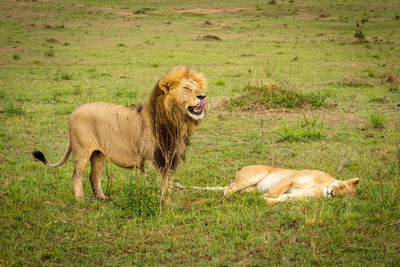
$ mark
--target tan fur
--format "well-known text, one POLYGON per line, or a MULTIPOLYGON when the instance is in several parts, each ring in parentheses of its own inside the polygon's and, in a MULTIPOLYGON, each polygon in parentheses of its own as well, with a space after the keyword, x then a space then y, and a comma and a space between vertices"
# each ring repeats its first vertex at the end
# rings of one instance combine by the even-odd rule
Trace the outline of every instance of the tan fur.
POLYGON ((120 167, 127 168, 137 167, 143 170, 145 161, 150 161, 151 165, 159 169, 162 175, 162 194, 165 198, 168 181, 168 171, 171 170, 175 173, 180 160, 184 159, 186 147, 189 142, 190 135, 204 116, 204 107, 197 111, 201 115, 190 113, 189 109, 201 103, 200 97, 205 100, 205 93, 206 81, 204 76, 180 65, 173 69, 161 80, 157 83, 154 89, 144 104, 134 108, 108 103, 90 103, 80 106, 70 115, 69 126, 69 145, 62 159, 57 164, 49 164, 40 151, 34 152, 34 156, 50 167, 57 167, 64 163, 72 151, 75 167, 73 177, 75 195, 77 200, 85 199, 82 183, 84 172, 89 161, 91 162, 91 170, 90 179, 93 191, 96 197, 100 199, 106 198, 101 189, 101 176, 107 158, 120 167))
POLYGON ((293 199, 316 198, 342 196, 353 196, 356 191, 356 186, 361 179, 356 178, 344 181, 340 181, 335 179, 327 173, 317 170, 294 170, 275 168, 263 165, 251 165, 243 168, 237 172, 235 180, 231 185, 224 189, 224 197, 238 191, 252 191, 256 189, 268 192, 263 195, 267 203, 272 205, 293 199))

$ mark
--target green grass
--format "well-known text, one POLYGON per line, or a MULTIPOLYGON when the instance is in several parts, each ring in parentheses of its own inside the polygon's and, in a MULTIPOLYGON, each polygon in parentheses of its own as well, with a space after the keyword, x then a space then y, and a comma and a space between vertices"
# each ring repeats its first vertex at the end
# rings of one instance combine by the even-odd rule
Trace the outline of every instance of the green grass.
POLYGON ((62 73, 61 75, 61 79, 64 80, 71 80, 72 78, 72 74, 68 73, 62 73))
POLYGON ((133 176, 129 176, 127 179, 128 181, 124 189, 124 193, 123 193, 125 200, 121 207, 127 214, 134 217, 146 219, 156 217, 160 212, 159 198, 161 191, 160 185, 157 179, 157 172, 154 170, 148 170, 142 174, 137 171, 136 170, 135 181, 133 176))
POLYGON ((304 119, 300 121, 293 125, 288 125, 284 118, 283 126, 277 129, 277 133, 278 133, 280 137, 279 141, 298 142, 304 142, 322 139, 325 136, 323 132, 323 121, 315 117, 309 118, 304 117, 304 119))
POLYGON ((17 54, 13 54, 12 57, 14 60, 18 60, 21 59, 21 56, 17 54))
POLYGON ((5 105, 5 113, 9 115, 21 115, 25 113, 21 105, 14 102, 10 102, 5 105))
POLYGON ((368 118, 368 120, 371 126, 375 128, 381 129, 385 128, 385 122, 386 118, 385 118, 384 114, 383 114, 379 112, 370 112, 368 118))
POLYGON ((0 265, 141 265, 255 266, 259 265, 310 266, 395 266, 399 266, 400 170, 400 116, 399 63, 400 43, 398 1, 270 1, 207 1, 93 1, 17 1, 1 0, 0 84, 0 265), (208 81, 207 97, 209 109, 197 132, 193 134, 185 162, 179 166, 177 177, 183 185, 228 185, 238 169, 249 164, 262 164, 293 169, 320 169, 339 179, 360 178, 359 191, 354 199, 313 200, 267 206, 257 193, 236 195, 221 203, 221 192, 182 190, 173 192, 172 203, 157 214, 147 178, 137 180, 136 171, 128 172, 108 163, 109 174, 103 176, 103 191, 111 175, 110 202, 96 201, 92 195, 87 171, 83 187, 91 200, 81 203, 75 202, 72 186, 73 159, 55 170, 33 160, 30 153, 35 149, 43 150, 51 163, 60 158, 68 142, 68 115, 82 103, 102 101, 134 106, 144 100, 159 79, 171 68, 182 63, 206 74, 208 81), (354 37, 356 20, 368 19, 361 30, 366 39, 361 42, 354 37), (374 127, 368 114, 379 114, 377 121, 385 123, 383 128, 374 127), (138 187, 148 194, 149 206, 138 197, 138 187), (267 83, 258 87, 257 81, 268 81, 279 86, 272 91, 267 83), (224 107, 231 101, 242 101, 242 106, 224 107), (283 135, 298 141, 281 141, 283 135))

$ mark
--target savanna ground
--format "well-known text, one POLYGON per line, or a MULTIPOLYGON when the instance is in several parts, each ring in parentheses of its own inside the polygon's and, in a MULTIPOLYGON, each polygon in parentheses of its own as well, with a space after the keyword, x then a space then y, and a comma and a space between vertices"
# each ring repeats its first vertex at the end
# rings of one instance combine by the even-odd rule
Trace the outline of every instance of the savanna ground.
MULTIPOLYGON (((400 7, 397 1, 274 1, 64 1, 0 1, 0 226, 0 265, 128 265, 270 265, 400 265, 400 132, 400 90, 399 86, 400 54, 400 7), (251 164, 262 164, 298 169, 309 168, 323 170, 340 179, 361 178, 356 199, 313 200, 267 206, 257 194, 237 194, 222 204, 220 192, 180 191, 173 194, 173 204, 164 208, 159 216, 147 218, 135 216, 126 209, 126 188, 135 184, 136 174, 108 164, 108 177, 112 177, 111 202, 90 201, 79 203, 75 201, 72 186, 73 160, 55 170, 33 160, 31 151, 41 149, 52 163, 58 160, 66 148, 68 114, 82 103, 100 101, 131 105, 143 101, 155 84, 170 68, 182 62, 207 75, 209 108, 206 118, 194 135, 184 164, 180 165, 177 177, 183 185, 227 185, 240 167, 251 164), (302 94, 317 96, 321 101, 316 105, 307 104, 290 108, 250 102, 245 85, 265 81, 292 87, 302 94), (354 38, 358 19, 366 39, 354 38)), ((85 192, 91 197, 89 181, 85 179, 85 192)), ((108 184, 104 174, 103 189, 108 184)))

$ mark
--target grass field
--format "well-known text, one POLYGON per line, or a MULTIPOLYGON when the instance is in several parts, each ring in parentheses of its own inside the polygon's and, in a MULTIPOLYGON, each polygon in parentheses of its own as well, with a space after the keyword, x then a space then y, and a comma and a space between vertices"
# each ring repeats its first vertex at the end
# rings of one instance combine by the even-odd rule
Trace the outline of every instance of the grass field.
MULTIPOLYGON (((400 4, 395 0, 379 1, 274 1, 167 1, 90 0, 82 1, 4 1, 0 4, 0 265, 197 265, 201 266, 312 265, 400 266, 400 4), (32 160, 31 151, 41 149, 52 163, 60 158, 68 142, 68 116, 79 104, 101 101, 130 105, 143 101, 158 80, 171 68, 182 63, 205 73, 208 79, 208 114, 192 139, 185 164, 180 165, 177 177, 183 185, 227 185, 240 167, 251 164, 261 164, 298 169, 310 168, 323 170, 340 179, 361 178, 356 199, 311 200, 268 206, 262 200, 259 193, 236 195, 221 204, 219 192, 178 191, 173 194, 173 204, 164 208, 160 215, 152 218, 137 217, 123 208, 126 191, 136 174, 108 164, 113 181, 111 190, 112 202, 87 201, 80 203, 75 201, 72 186, 73 160, 55 170, 32 160), (302 95, 319 97, 321 105, 306 104, 293 107, 268 106, 249 96, 248 84, 270 82, 293 88, 302 95), (357 20, 366 39, 354 38, 357 20)), ((88 178, 84 182, 86 194, 92 196, 88 178)), ((103 189, 107 184, 107 178, 103 176, 103 189)))

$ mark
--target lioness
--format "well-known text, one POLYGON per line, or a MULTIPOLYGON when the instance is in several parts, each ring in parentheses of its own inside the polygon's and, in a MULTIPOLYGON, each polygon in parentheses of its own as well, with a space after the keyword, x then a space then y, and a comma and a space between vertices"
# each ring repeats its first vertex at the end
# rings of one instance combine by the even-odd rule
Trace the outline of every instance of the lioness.
POLYGON ((69 144, 64 155, 60 161, 54 164, 48 163, 42 152, 38 151, 33 152, 33 156, 50 167, 57 167, 63 164, 72 152, 74 160, 73 184, 76 199, 81 200, 85 199, 82 182, 85 169, 90 159, 91 165, 90 181, 95 197, 99 199, 106 199, 101 187, 101 176, 107 158, 120 167, 129 169, 135 167, 143 170, 145 161, 148 161, 161 172, 162 180, 162 199, 164 199, 168 189, 168 173, 171 169, 174 174, 181 159, 185 159, 185 152, 191 134, 199 123, 203 119, 206 105, 206 80, 203 75, 191 70, 184 66, 180 65, 170 71, 162 80, 158 81, 150 95, 144 104, 133 108, 109 103, 90 103, 79 106, 70 116, 69 123, 69 144))
MULTIPOLYGON (((325 197, 329 198, 337 196, 342 196, 346 195, 351 196, 355 195, 356 187, 360 180, 359 178, 355 178, 344 181, 337 180, 328 174, 318 170, 295 170, 276 168, 263 165, 250 165, 243 168, 237 172, 234 182, 226 187, 191 187, 191 188, 207 190, 224 190, 224 197, 238 191, 249 191, 258 190, 262 192, 266 192, 263 197, 267 203, 272 205, 290 200, 309 198, 321 198, 325 197)), ((183 188, 178 182, 177 186, 183 188)))

